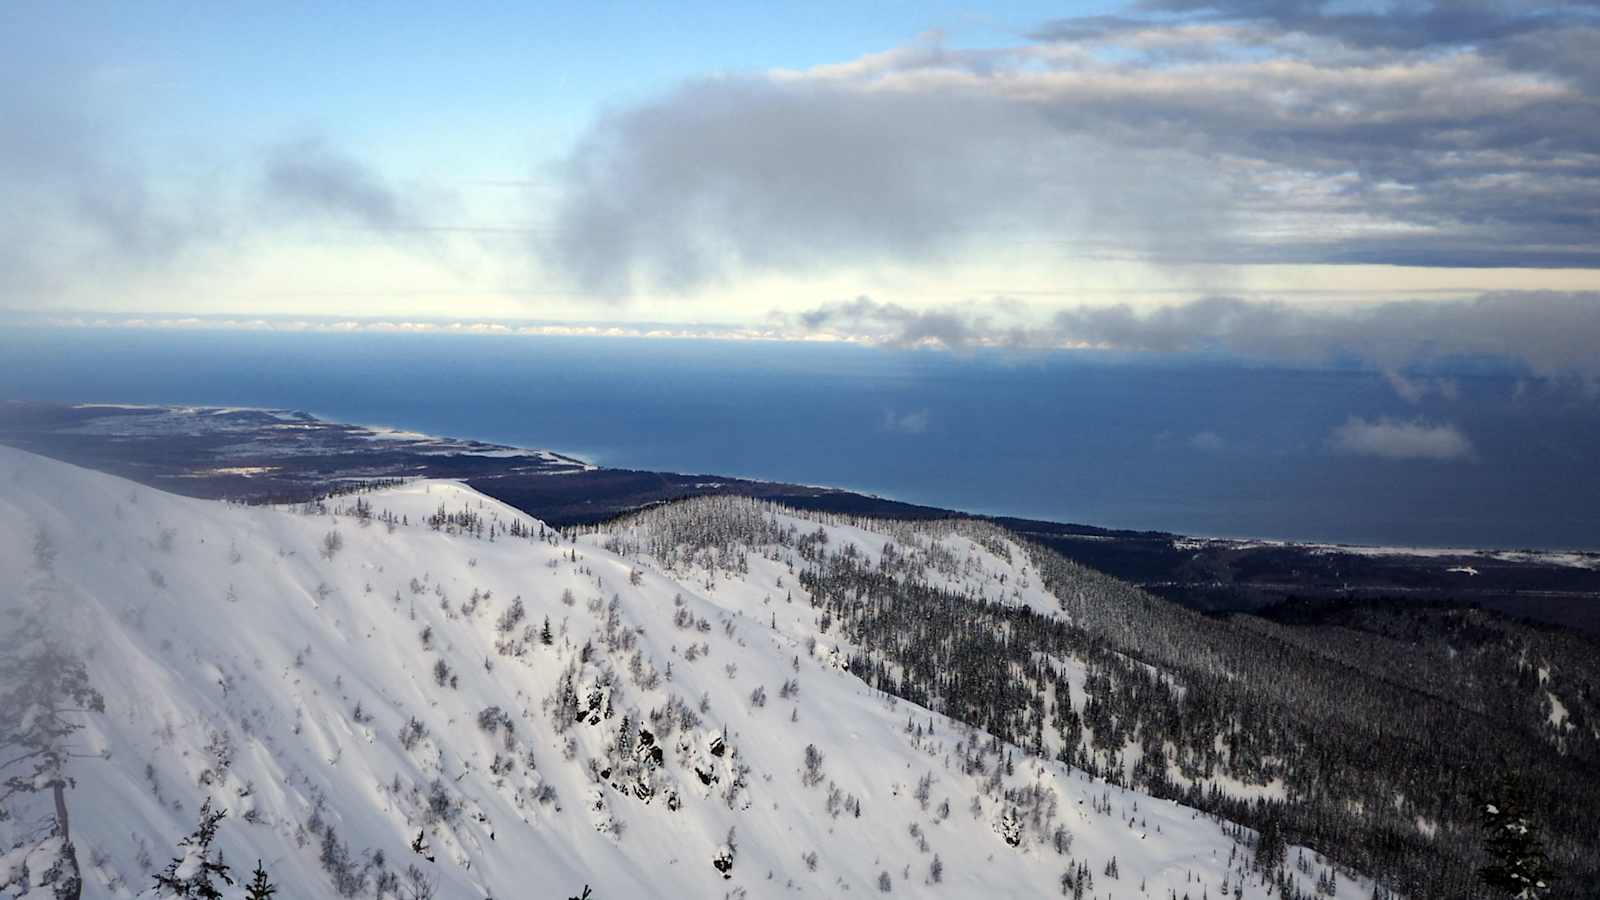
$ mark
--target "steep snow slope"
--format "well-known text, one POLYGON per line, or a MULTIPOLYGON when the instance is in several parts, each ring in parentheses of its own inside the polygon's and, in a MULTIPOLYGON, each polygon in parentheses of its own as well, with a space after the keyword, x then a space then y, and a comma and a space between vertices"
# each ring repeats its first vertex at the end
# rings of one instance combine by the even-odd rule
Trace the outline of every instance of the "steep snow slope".
MULTIPOLYGON (((44 603, 83 655, 107 711, 86 717, 68 800, 88 897, 129 897, 146 889, 208 797, 227 811, 217 842, 242 876, 259 857, 287 896, 397 895, 387 877, 415 863, 445 897, 569 897, 591 884, 597 897, 833 896, 884 889, 907 896, 1058 896, 1068 869, 1093 874, 1087 897, 1267 896, 1259 874, 1248 873, 1249 834, 1174 804, 1098 783, 1060 765, 996 747, 985 776, 966 776, 950 760, 962 743, 990 744, 956 723, 873 691, 842 669, 786 561, 775 553, 731 560, 660 559, 628 534, 589 534, 574 541, 456 483, 430 482, 332 500, 320 511, 249 508, 177 497, 0 447, 0 576, 8 603, 44 603), (42 533, 58 554, 42 568, 33 549, 42 533), (420 830, 435 862, 407 849, 420 830), (808 744, 821 762, 807 771, 808 744)), ((1058 608, 1025 566, 952 532, 943 579, 990 599, 1058 608)), ((773 521, 878 555, 891 536, 768 512, 773 521)), ((0 827, 9 849, 48 811, 43 803, 0 827)), ((1340 874, 1337 897, 1369 897, 1371 884, 1340 874)), ((1297 877, 1309 893, 1324 863, 1297 877)))

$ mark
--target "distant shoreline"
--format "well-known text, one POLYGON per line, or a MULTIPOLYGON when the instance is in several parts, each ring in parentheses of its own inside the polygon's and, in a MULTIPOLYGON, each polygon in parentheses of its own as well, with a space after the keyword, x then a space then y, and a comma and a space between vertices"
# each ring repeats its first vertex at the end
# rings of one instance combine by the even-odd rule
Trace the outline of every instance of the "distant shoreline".
POLYGON ((845 486, 796 482, 763 475, 676 471, 605 465, 601 456, 544 447, 531 447, 472 436, 433 434, 391 424, 345 421, 333 413, 266 405, 215 405, 178 403, 132 403, 94 400, 59 403, 50 401, 0 400, 0 410, 9 405, 25 404, 81 410, 187 412, 209 415, 253 413, 363 432, 380 441, 391 436, 455 447, 469 446, 477 449, 458 451, 462 455, 489 455, 499 450, 520 455, 540 455, 592 469, 620 472, 640 472, 681 479, 693 478, 711 482, 755 484, 788 489, 808 489, 952 516, 1034 523, 1113 534, 1161 535, 1177 541, 1203 542, 1243 549, 1254 547, 1289 547, 1307 550, 1377 556, 1434 557, 1466 557, 1477 556, 1518 557, 1547 564, 1600 569, 1600 547, 1470 546, 1420 543, 1410 544, 1289 538, 1254 534, 1212 534, 1174 531, 1163 528, 1107 525, 1001 512, 981 512, 903 499, 887 492, 845 486))

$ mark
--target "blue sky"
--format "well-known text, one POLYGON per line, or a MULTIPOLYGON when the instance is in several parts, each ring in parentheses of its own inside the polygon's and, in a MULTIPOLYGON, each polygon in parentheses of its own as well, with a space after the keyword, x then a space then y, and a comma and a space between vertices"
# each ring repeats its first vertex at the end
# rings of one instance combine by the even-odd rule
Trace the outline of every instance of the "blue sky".
POLYGON ((160 104, 162 116, 140 127, 148 141, 246 146, 273 142, 297 132, 335 133, 352 147, 398 169, 436 170, 467 164, 470 176, 522 178, 540 155, 556 156, 603 107, 639 101, 686 79, 713 73, 808 67, 859 56, 912 41, 927 30, 940 29, 954 47, 1008 40, 1064 10, 1097 11, 1096 4, 1027 3, 996 10, 973 4, 820 2, 801 5, 598 3, 325 4, 301 3, 243 6, 176 3, 7 5, 5 54, 28 57, 88 73, 108 98, 160 104))

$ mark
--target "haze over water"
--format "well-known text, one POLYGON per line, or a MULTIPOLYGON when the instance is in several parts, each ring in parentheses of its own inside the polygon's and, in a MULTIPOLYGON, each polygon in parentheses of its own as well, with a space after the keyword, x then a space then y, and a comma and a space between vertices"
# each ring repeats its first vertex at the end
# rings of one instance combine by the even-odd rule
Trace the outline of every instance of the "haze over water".
POLYGON ((972 511, 1182 533, 1407 545, 1600 548, 1600 480, 1594 476, 1594 448, 1600 447, 1600 406, 1577 390, 1522 384, 1510 374, 1450 375, 1451 390, 1406 400, 1383 376, 1367 371, 1270 369, 1231 361, 1083 353, 1017 354, 889 350, 843 345, 594 338, 295 334, 15 328, 0 334, 0 398, 278 407, 305 410, 329 419, 571 452, 606 466, 743 476, 851 488, 909 501, 972 511), (1351 422, 1451 422, 1468 444, 1457 452, 1405 459, 1339 437, 1351 422))

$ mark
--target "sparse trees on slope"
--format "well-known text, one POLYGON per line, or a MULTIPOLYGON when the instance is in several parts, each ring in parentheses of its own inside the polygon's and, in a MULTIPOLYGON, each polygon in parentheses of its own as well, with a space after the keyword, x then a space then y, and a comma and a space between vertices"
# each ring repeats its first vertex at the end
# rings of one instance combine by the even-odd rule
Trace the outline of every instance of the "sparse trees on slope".
POLYGON ((432 900, 437 890, 437 880, 430 876, 414 863, 408 865, 405 879, 402 885, 401 894, 404 900, 432 900))
POLYGON ((337 529, 328 531, 322 538, 319 549, 322 557, 330 562, 342 550, 344 545, 342 535, 337 529))

